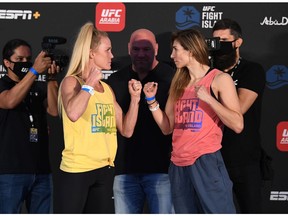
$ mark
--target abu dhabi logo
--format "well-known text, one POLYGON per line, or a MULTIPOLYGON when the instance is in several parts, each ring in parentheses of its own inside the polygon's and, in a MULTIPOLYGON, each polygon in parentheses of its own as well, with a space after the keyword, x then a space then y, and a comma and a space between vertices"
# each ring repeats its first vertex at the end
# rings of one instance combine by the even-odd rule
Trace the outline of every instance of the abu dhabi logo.
POLYGON ((192 6, 182 6, 176 13, 176 28, 180 30, 182 30, 190 28, 194 26, 200 26, 200 12, 197 10, 192 6))
POLYGON ((262 25, 277 26, 283 26, 288 25, 288 17, 282 17, 280 21, 278 21, 278 20, 271 17, 267 18, 269 17, 265 17, 263 21, 259 24, 262 25))
POLYGON ((267 71, 266 76, 266 83, 267 87, 271 89, 275 89, 288 84, 288 68, 284 65, 274 65, 267 71))

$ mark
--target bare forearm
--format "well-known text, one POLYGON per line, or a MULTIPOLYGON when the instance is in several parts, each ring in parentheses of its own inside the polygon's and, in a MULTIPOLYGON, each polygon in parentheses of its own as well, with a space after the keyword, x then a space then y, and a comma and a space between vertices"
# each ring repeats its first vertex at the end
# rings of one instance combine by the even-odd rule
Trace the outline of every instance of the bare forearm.
POLYGON ((80 90, 80 92, 68 102, 66 107, 65 109, 66 113, 70 120, 74 122, 78 120, 83 114, 87 108, 89 100, 91 95, 87 92, 83 91, 80 90))
POLYGON ((229 109, 225 107, 219 102, 213 98, 209 102, 210 105, 216 113, 217 115, 223 123, 225 125, 234 131, 234 132, 239 133, 243 130, 244 124, 243 115, 239 112, 229 109))
POLYGON ((157 104, 153 106, 149 106, 149 108, 152 114, 155 121, 161 130, 164 135, 166 135, 171 134, 173 130, 173 126, 171 126, 169 119, 166 113, 162 111, 158 102, 157 103, 157 104))
POLYGON ((172 133, 173 129, 171 129, 168 119, 164 112, 161 110, 157 111, 156 110, 153 114, 153 116, 157 124, 161 130, 164 135, 167 135, 172 133), (158 114, 159 113, 161 114, 158 114))
POLYGON ((23 101, 23 100, 26 96, 35 80, 36 76, 29 72, 28 73, 17 85, 16 85, 11 89, 2 94, 1 98, 0 107, 6 109, 10 109, 14 108, 23 101))
POLYGON ((47 113, 53 116, 57 116, 58 114, 57 102, 58 96, 58 85, 57 81, 48 81, 47 86, 47 113))
POLYGON ((137 120, 139 108, 139 100, 137 99, 133 99, 132 97, 130 104, 129 109, 125 116, 123 120, 123 128, 121 134, 126 137, 131 137, 133 134, 134 130, 137 120))

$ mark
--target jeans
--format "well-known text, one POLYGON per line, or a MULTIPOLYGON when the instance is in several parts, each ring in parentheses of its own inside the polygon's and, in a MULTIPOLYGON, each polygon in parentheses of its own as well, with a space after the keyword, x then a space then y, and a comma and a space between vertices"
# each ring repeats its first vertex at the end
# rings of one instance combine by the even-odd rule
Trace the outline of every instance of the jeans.
POLYGON ((119 175, 115 176, 113 189, 114 193, 115 210, 116 214, 125 214, 130 213, 134 214, 139 213, 137 214, 143 213, 143 210, 146 199, 148 204, 150 214, 151 213, 161 213, 165 214, 174 213, 174 209, 172 203, 170 183, 168 174, 126 174, 124 175, 119 175))
POLYGON ((28 213, 34 213, 32 214, 43 213, 51 213, 51 193, 52 189, 51 180, 51 174, 36 175, 38 174, 0 174, 0 213, 21 213, 21 209, 24 202, 25 201, 28 213))

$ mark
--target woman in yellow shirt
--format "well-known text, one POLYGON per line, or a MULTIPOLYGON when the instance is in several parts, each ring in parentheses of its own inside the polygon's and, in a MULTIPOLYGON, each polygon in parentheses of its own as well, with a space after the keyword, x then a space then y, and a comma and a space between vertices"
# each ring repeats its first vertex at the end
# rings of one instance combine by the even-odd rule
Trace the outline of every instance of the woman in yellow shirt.
POLYGON ((111 69, 111 61, 113 57, 111 50, 111 42, 106 32, 99 31, 95 28, 93 23, 87 22, 80 30, 75 44, 67 74, 61 83, 58 100, 59 110, 62 114, 65 147, 62 153, 62 159, 60 167, 61 171, 59 183, 61 186, 56 195, 57 202, 54 202, 54 213, 114 213, 113 187, 114 169, 113 169, 117 146, 116 127, 122 135, 128 137, 132 136, 137 119, 140 96, 142 87, 140 82, 135 80, 130 80, 128 86, 131 97, 130 109, 125 117, 121 108, 116 101, 112 89, 105 83, 101 81, 102 77, 102 69, 111 69))

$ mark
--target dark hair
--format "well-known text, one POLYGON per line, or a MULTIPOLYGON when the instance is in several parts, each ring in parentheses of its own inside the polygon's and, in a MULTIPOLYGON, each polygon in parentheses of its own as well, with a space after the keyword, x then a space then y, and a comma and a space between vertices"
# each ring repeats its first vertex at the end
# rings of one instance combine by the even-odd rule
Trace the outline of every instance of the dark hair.
POLYGON ((2 58, 3 66, 5 67, 6 71, 7 69, 4 63, 4 59, 10 60, 10 58, 14 53, 15 49, 19 47, 20 46, 26 46, 30 48, 31 51, 31 47, 29 43, 21 39, 13 39, 9 41, 8 41, 4 46, 2 54, 2 58))
POLYGON ((217 30, 221 30, 230 29, 231 36, 232 35, 233 35, 235 39, 242 38, 242 31, 240 25, 235 21, 231 19, 225 18, 226 19, 219 20, 215 23, 212 30, 213 32, 217 30))

